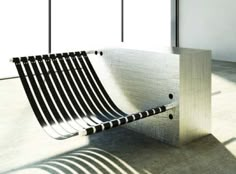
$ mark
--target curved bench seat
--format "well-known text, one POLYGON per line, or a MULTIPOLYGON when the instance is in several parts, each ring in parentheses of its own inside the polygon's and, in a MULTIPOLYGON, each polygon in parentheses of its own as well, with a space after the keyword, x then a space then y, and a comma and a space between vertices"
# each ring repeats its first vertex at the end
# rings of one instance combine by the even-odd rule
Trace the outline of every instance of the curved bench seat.
POLYGON ((48 55, 13 58, 15 64, 28 99, 35 115, 39 123, 49 136, 56 139, 65 139, 77 135, 81 135, 83 136, 99 132, 141 119, 155 115, 164 112, 172 107, 172 104, 162 106, 152 107, 146 110, 133 113, 126 113, 119 108, 113 101, 102 84, 85 51, 80 52, 74 52, 59 54, 52 54, 48 55))

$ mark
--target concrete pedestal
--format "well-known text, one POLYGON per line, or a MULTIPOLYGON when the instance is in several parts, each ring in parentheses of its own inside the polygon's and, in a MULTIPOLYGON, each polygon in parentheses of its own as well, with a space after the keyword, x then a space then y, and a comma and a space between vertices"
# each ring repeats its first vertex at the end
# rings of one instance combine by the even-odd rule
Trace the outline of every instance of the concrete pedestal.
POLYGON ((132 113, 174 102, 178 103, 177 107, 164 113, 129 124, 125 127, 154 138, 158 139, 163 142, 173 145, 180 145, 209 134, 211 129, 211 52, 206 50, 189 49, 179 48, 172 48, 157 50, 141 50, 128 48, 112 48, 97 50, 103 52, 103 56, 90 55, 90 59, 98 75, 109 94, 114 101, 120 108, 128 113, 132 113))

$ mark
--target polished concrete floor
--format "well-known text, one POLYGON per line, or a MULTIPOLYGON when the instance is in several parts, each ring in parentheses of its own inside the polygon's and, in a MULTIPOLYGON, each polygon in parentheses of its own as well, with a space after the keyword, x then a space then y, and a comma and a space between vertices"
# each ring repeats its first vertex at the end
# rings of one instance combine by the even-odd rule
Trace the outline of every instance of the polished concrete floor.
POLYGON ((236 63, 220 62, 214 60, 212 74, 212 90, 215 94, 212 97, 212 135, 205 137, 179 148, 173 147, 162 143, 156 140, 123 128, 118 128, 87 137, 74 137, 70 139, 61 141, 54 140, 48 137, 41 129, 33 115, 18 79, 4 81, 0 81, 0 173, 20 173, 51 174, 98 173, 149 174, 235 174, 236 172, 236 69, 236 63))

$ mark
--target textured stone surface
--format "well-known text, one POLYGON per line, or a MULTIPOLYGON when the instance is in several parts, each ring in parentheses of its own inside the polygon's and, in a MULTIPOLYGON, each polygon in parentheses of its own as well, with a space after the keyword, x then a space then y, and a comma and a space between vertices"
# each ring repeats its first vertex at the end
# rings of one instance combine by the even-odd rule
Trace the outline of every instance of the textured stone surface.
POLYGON ((148 109, 152 107, 164 105, 173 102, 177 102, 179 108, 171 111, 174 116, 174 120, 169 119, 169 112, 155 117, 132 123, 127 125, 128 128, 173 145, 180 145, 209 134, 211 131, 211 76, 211 51, 195 49, 181 48, 173 48, 168 50, 154 51, 147 51, 131 49, 103 49, 103 57, 99 56, 91 55, 90 58, 97 73, 108 92, 118 106, 128 113, 132 113, 148 109), (173 94, 173 99, 168 98, 169 94, 173 94))

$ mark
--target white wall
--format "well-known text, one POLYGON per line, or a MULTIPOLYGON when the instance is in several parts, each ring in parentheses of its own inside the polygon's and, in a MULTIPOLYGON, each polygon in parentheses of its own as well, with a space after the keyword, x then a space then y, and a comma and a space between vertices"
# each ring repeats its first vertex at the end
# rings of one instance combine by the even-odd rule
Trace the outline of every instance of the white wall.
POLYGON ((180 0, 180 46, 183 47, 201 48, 206 49, 211 49, 213 52, 213 59, 217 59, 229 61, 236 61, 236 0, 180 0))

